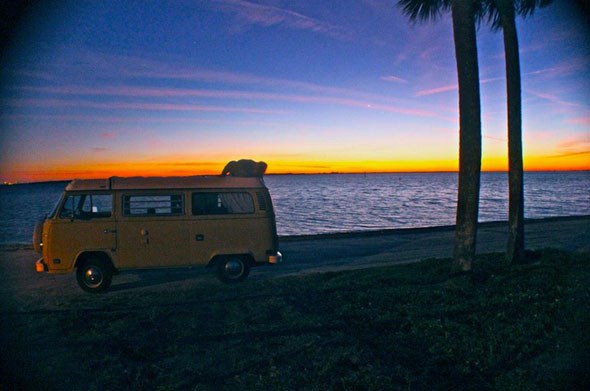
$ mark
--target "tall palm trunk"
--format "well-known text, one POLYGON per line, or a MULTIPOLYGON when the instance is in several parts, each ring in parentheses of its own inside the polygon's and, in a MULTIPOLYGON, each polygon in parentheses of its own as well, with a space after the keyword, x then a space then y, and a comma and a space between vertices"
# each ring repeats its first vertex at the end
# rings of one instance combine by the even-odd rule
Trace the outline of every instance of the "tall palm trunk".
POLYGON ((455 237, 454 256, 451 273, 470 272, 475 255, 478 217, 481 163, 481 131, 479 77, 475 21, 474 2, 462 0, 452 0, 451 5, 456 60, 458 73, 460 129, 458 194, 455 237))
POLYGON ((508 147, 509 173, 509 231, 506 258, 507 262, 512 263, 523 261, 525 252, 524 225, 524 197, 523 174, 522 132, 521 113, 521 91, 520 64, 514 6, 514 2, 510 0, 496 0, 501 18, 505 51, 505 55, 507 95, 508 147))

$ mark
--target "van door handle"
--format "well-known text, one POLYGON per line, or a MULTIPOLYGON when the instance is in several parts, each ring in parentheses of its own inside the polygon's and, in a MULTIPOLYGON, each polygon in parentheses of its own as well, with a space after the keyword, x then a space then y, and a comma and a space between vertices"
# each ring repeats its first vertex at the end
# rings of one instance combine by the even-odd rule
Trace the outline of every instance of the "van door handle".
POLYGON ((142 228, 140 232, 140 234, 142 238, 142 243, 146 245, 149 244, 149 232, 147 229, 143 228, 142 228))
POLYGON ((115 229, 106 229, 102 231, 104 232, 102 233, 107 234, 111 233, 113 234, 117 232, 117 230, 115 229))

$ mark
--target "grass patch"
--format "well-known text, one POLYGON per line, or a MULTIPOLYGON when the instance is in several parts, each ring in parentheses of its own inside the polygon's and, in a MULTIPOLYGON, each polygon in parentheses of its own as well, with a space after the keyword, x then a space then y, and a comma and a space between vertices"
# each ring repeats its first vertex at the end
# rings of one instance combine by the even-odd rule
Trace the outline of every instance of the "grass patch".
POLYGON ((249 281, 237 286, 223 286, 213 281, 194 290, 142 297, 141 305, 134 306, 133 302, 117 303, 111 308, 95 311, 80 310, 30 317, 12 317, 12 347, 16 364, 31 360, 37 364, 37 370, 15 377, 24 388, 37 386, 89 390, 130 388, 137 389, 287 389, 325 390, 374 389, 587 389, 590 385, 587 370, 590 366, 590 255, 545 250, 534 264, 505 266, 503 254, 484 255, 478 259, 479 266, 489 277, 484 283, 449 286, 447 279, 450 260, 428 260, 415 264, 257 281, 249 281), (44 333, 34 346, 21 346, 32 342, 22 336, 44 333))

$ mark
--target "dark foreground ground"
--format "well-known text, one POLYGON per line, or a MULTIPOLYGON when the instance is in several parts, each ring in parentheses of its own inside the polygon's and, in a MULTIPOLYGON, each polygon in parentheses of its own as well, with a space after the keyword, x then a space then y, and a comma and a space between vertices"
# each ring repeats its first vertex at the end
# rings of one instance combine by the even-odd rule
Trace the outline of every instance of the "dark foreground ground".
MULTIPOLYGON (((58 276, 38 275, 33 271, 34 252, 22 249, 0 252, 0 389, 197 389, 588 389, 590 360, 590 257, 588 249, 588 218, 536 222, 526 226, 531 248, 555 247, 562 249, 538 251, 528 265, 504 266, 502 254, 481 254, 477 261, 488 277, 475 284, 466 279, 448 282, 449 261, 445 252, 452 244, 452 231, 441 229, 325 237, 289 238, 281 243, 287 259, 283 266, 256 269, 249 280, 237 286, 221 285, 206 270, 137 272, 120 275, 107 295, 87 295, 77 288, 72 275, 58 276), (435 259, 409 264, 398 264, 433 256, 423 253, 428 248, 438 254, 435 259)), ((480 250, 504 241, 504 227, 491 225, 480 231, 480 250)))

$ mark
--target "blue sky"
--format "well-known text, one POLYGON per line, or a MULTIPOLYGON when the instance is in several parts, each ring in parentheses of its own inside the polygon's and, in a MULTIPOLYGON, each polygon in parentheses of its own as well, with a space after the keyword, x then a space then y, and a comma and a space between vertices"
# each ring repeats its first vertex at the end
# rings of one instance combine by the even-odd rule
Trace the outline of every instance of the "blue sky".
MULTIPOLYGON (((270 172, 401 171, 456 170, 458 147, 457 81, 450 14, 433 23, 410 23, 393 1, 218 1, 41 1, 19 16, 5 47, 1 72, 0 179, 6 181, 46 180, 115 175, 171 175, 219 172, 226 161, 244 157, 268 161, 270 172)), ((518 19, 523 87, 523 121, 526 169, 590 169, 590 46, 588 17, 569 1, 561 0, 525 19, 518 19)), ((502 35, 482 25, 478 32, 485 170, 506 168, 506 122, 504 65, 502 35)))

